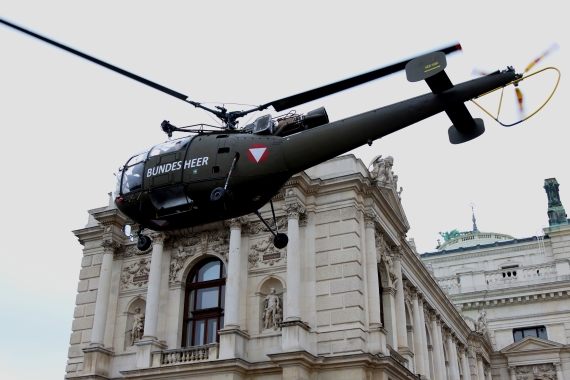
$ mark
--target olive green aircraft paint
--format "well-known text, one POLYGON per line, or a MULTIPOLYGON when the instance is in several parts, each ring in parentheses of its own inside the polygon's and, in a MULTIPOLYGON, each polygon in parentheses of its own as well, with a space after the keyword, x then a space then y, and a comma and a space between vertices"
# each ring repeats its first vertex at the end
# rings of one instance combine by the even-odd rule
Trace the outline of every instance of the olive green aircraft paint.
POLYGON ((440 94, 430 93, 384 107, 287 136, 263 136, 235 131, 226 131, 194 136, 184 152, 168 153, 148 159, 145 164, 145 172, 159 164, 180 162, 183 167, 188 161, 207 157, 207 162, 200 166, 185 168, 145 179, 143 188, 132 193, 118 194, 116 206, 131 219, 154 230, 175 230, 249 214, 259 209, 272 198, 292 175, 313 166, 458 105, 490 90, 506 84, 514 79, 514 70, 500 73, 462 83, 440 94), (237 152, 239 158, 228 183, 228 197, 218 203, 210 201, 210 195, 215 188, 224 186, 232 161, 237 152), (173 207, 160 209, 160 204, 148 195, 157 192, 164 192, 164 197, 177 197, 176 188, 188 201, 176 203, 173 207), (265 157, 258 162, 250 157, 250 149, 264 149, 265 157), (192 171, 197 168, 198 174, 192 171))
MULTIPOLYGON (((512 68, 454 86, 445 73, 446 61, 445 55, 461 49, 459 43, 411 60, 406 60, 366 73, 243 111, 227 111, 224 107, 208 108, 182 94, 1 19, 0 23, 114 71, 213 114, 225 124, 226 129, 222 131, 192 131, 197 134, 159 144, 146 152, 131 157, 117 174, 117 189, 115 193, 115 204, 130 220, 153 230, 176 230, 245 215, 257 211, 273 197, 292 175, 313 166, 444 111, 454 124, 449 130, 450 141, 455 144, 466 142, 484 133, 483 120, 473 119, 463 103, 487 92, 508 84, 517 76, 512 68), (237 119, 250 113, 272 107, 279 112, 405 69, 409 81, 425 80, 432 92, 427 94, 330 123, 324 109, 311 111, 305 116, 296 114, 276 126, 269 115, 257 119, 254 127, 237 130, 237 119)), ((165 120, 160 126, 170 137, 174 131, 182 131, 165 120)), ((139 249, 150 246, 149 238, 141 239, 142 228, 139 232, 139 249)))

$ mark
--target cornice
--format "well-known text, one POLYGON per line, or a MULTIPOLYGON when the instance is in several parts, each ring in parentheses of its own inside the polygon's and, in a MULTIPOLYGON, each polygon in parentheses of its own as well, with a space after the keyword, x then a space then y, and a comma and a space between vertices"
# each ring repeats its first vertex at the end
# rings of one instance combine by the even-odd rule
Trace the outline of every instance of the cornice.
MULTIPOLYGON (((541 302, 553 300, 558 300, 562 298, 567 299, 570 297, 570 290, 555 291, 546 291, 548 292, 540 291, 530 292, 529 294, 521 295, 509 296, 505 296, 504 292, 500 298, 473 301, 455 300, 460 306, 463 309, 478 309, 483 306, 489 308, 496 307, 500 307, 517 303, 523 303, 536 301, 541 302)), ((501 295, 500 290, 496 295, 501 295)), ((486 297, 490 296, 487 293, 486 297)), ((563 282, 567 284, 567 281, 563 282)))
MULTIPOLYGON (((488 318, 487 321, 490 322, 495 322, 515 320, 529 319, 538 318, 542 318, 550 316, 561 315, 566 315, 570 314, 570 311, 566 310, 562 310, 564 311, 557 311, 545 313, 541 313, 525 315, 520 315, 507 317, 497 318, 488 318)), ((512 329, 512 326, 509 326, 509 329, 512 329)))
MULTIPOLYGON (((421 255, 422 260, 427 262, 436 263, 454 261, 459 258, 463 259, 480 257, 485 256, 533 249, 537 249, 539 248, 537 240, 533 240, 529 241, 525 241, 511 242, 509 246, 505 247, 496 246, 492 245, 478 248, 476 246, 461 250, 457 249, 452 252, 429 252, 421 255), (424 256, 427 254, 436 254, 433 256, 424 256)), ((545 246, 548 245, 545 240, 545 246)))

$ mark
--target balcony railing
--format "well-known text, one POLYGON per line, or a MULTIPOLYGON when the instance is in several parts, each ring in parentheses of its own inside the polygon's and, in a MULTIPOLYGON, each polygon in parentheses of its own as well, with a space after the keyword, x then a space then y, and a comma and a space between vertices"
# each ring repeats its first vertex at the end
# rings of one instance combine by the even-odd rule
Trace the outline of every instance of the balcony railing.
POLYGON ((551 263, 546 263, 544 264, 513 268, 503 269, 485 272, 485 278, 488 285, 507 284, 517 282, 524 282, 529 281, 549 278, 557 276, 556 265, 551 263))
POLYGON ((218 343, 214 343, 206 345, 174 349, 153 352, 153 367, 160 367, 164 366, 185 364, 192 363, 209 361, 217 359, 218 355, 218 343))

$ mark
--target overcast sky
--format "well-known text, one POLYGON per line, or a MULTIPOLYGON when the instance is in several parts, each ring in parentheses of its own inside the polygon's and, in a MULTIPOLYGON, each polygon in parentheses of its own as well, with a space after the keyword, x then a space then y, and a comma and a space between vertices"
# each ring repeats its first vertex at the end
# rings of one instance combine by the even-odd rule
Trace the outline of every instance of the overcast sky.
MULTIPOLYGON (((23 26, 189 96, 193 101, 225 103, 231 110, 246 108, 229 103, 260 104, 358 74, 459 41, 465 52, 448 56, 447 74, 455 84, 470 79, 473 67, 494 71, 512 65, 519 71, 555 41, 562 46, 538 67, 555 66, 568 75, 568 30, 561 2, 424 2, 389 2, 307 2, 146 2, 0 1, 0 17, 23 26)), ((87 210, 106 205, 115 181, 113 174, 132 154, 166 139, 159 127, 164 118, 178 126, 213 121, 207 114, 171 97, 0 25, 0 117, 3 232, 0 272, 0 367, 5 378, 30 379, 60 378, 64 375, 82 248, 70 231, 83 228, 87 220, 87 210)), ((474 117, 484 118, 487 132, 475 141, 453 147, 448 141, 447 130, 451 123, 445 115, 438 115, 352 152, 367 164, 378 154, 394 156, 394 171, 399 177, 403 205, 411 227, 407 237, 414 237, 420 253, 435 249, 439 231, 471 230, 470 203, 474 202, 479 230, 529 237, 548 224, 546 195, 542 186, 545 178, 557 177, 562 201, 570 209, 570 172, 568 168, 568 91, 564 77, 551 102, 531 120, 511 128, 503 128, 473 105, 467 105, 474 117)), ((429 92, 425 82, 409 83, 403 72, 296 108, 300 113, 325 106, 332 121, 429 92)), ((552 75, 534 79, 536 92, 526 94, 532 107, 553 83, 552 75)), ((515 100, 508 98, 502 107, 513 109, 515 100)), ((531 91, 530 78, 520 89, 531 91)))

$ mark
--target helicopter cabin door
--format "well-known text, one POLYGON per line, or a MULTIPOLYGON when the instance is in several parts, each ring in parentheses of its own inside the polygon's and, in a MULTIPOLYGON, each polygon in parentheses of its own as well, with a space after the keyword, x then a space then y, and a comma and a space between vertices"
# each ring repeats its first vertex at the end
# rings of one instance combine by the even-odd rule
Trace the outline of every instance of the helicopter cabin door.
POLYGON ((227 134, 206 134, 195 136, 187 153, 183 166, 182 180, 187 186, 189 190, 189 196, 193 198, 195 202, 210 202, 210 193, 215 187, 223 186, 235 155, 234 139, 227 134))
POLYGON ((190 198, 185 195, 182 177, 184 162, 190 142, 194 136, 192 136, 166 142, 153 147, 150 152, 145 167, 145 188, 149 189, 149 197, 159 215, 166 215, 175 212, 187 211, 192 202, 190 198))

